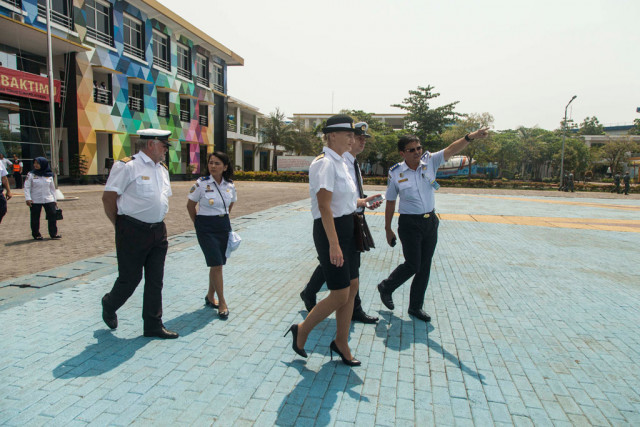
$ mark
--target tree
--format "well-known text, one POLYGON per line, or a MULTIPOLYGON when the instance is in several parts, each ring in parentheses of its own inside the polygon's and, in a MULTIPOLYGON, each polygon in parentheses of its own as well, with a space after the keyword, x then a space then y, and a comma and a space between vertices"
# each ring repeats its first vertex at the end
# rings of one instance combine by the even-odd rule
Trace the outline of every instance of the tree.
POLYGON ((586 117, 582 122, 579 127, 578 134, 581 135, 604 135, 604 127, 595 116, 591 117, 592 118, 586 117))
POLYGON ((446 127, 456 122, 462 115, 454 111, 458 101, 435 108, 431 108, 430 104, 430 100, 439 97, 440 93, 432 93, 434 87, 430 86, 424 87, 418 86, 417 90, 410 90, 408 97, 404 99, 402 104, 393 104, 392 107, 400 108, 408 112, 405 121, 407 128, 418 136, 426 145, 430 150, 435 151, 443 147, 441 136, 446 127))
POLYGON ((367 113, 361 110, 344 110, 340 113, 351 115, 355 122, 365 121, 369 127, 367 132, 373 136, 368 140, 362 153, 358 156, 361 164, 368 162, 372 165, 379 164, 383 171, 387 171, 392 165, 401 161, 401 157, 397 149, 398 134, 392 127, 378 119, 374 118, 372 113, 367 113))
POLYGON ((270 113, 269 117, 260 119, 260 127, 259 131, 263 138, 263 142, 258 146, 270 145, 273 147, 272 160, 272 171, 277 171, 277 147, 281 146, 288 150, 293 149, 294 145, 294 137, 295 129, 292 123, 287 121, 284 113, 279 110, 277 107, 275 112, 270 113))
POLYGON ((631 135, 640 135, 640 119, 635 119, 634 122, 634 126, 633 128, 629 130, 628 134, 631 135))
POLYGON ((298 155, 316 155, 322 151, 323 143, 316 133, 307 129, 304 124, 304 120, 298 119, 292 123, 293 131, 294 131, 291 135, 291 143, 293 151, 298 155))
POLYGON ((493 162, 497 163, 499 170, 499 177, 502 178, 505 174, 508 177, 513 177, 518 169, 522 155, 522 146, 517 131, 511 130, 504 130, 492 136, 489 151, 489 156, 493 162))
MULTIPOLYGON (((455 125, 443 132, 442 139, 447 145, 463 137, 467 134, 481 128, 489 127, 493 125, 494 119, 490 113, 485 112, 480 114, 473 113, 465 116, 461 119, 457 121, 455 125)), ((469 168, 468 179, 470 180, 472 171, 471 165, 473 160, 477 160, 487 161, 489 151, 491 144, 491 137, 483 139, 480 139, 469 144, 460 154, 465 155, 469 157, 469 168)))
POLYGON ((611 169, 612 175, 620 171, 620 164, 627 161, 630 153, 639 151, 640 149, 639 144, 634 141, 629 137, 624 138, 617 138, 615 139, 609 138, 603 147, 601 147, 598 153, 598 157, 607 164, 611 169))

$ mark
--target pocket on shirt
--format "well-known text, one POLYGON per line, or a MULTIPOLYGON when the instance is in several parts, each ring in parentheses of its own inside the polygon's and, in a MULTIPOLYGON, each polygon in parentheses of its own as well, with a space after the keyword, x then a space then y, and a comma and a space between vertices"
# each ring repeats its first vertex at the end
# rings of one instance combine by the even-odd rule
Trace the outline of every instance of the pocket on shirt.
POLYGON ((150 197, 154 195, 153 183, 151 179, 143 179, 143 177, 136 177, 136 191, 139 196, 144 197, 150 197))

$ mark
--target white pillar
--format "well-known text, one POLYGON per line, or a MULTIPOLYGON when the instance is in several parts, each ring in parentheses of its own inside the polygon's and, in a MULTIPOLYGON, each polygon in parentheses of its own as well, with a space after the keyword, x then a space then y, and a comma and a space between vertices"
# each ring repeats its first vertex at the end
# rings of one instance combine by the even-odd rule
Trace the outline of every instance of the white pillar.
POLYGON ((241 170, 244 170, 243 159, 243 148, 242 141, 235 141, 235 149, 234 147, 235 155, 235 165, 240 167, 241 170))

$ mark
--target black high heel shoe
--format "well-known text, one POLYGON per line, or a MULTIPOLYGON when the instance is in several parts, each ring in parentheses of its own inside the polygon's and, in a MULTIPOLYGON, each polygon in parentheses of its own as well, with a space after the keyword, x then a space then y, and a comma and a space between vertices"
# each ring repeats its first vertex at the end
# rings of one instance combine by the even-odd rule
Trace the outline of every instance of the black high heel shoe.
POLYGON ((209 297, 205 295, 204 300, 205 298, 205 305, 216 309, 218 308, 218 304, 215 304, 211 302, 208 298, 209 297))
POLYGON ((290 332, 291 332, 293 336, 292 349, 299 355, 305 358, 308 358, 307 354, 304 349, 301 349, 297 347, 297 345, 298 325, 294 324, 287 330, 284 336, 285 336, 290 332))
POLYGON ((360 366, 362 362, 354 358, 350 360, 346 359, 344 355, 341 353, 336 344, 333 340, 330 345, 330 348, 331 360, 333 360, 333 352, 337 353, 341 358, 343 363, 349 366, 360 366))

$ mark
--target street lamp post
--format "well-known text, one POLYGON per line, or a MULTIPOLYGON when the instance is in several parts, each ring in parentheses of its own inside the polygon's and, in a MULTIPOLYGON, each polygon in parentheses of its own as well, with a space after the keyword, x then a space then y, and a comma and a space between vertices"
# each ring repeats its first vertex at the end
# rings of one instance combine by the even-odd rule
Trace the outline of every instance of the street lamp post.
POLYGON ((562 185, 563 176, 564 176, 563 172, 564 154, 565 146, 565 142, 567 127, 567 110, 569 106, 573 101, 573 100, 577 98, 577 95, 574 95, 566 106, 565 109, 564 120, 563 125, 564 123, 564 129, 562 143, 561 160, 561 164, 560 177, 559 177, 561 185, 562 185))

